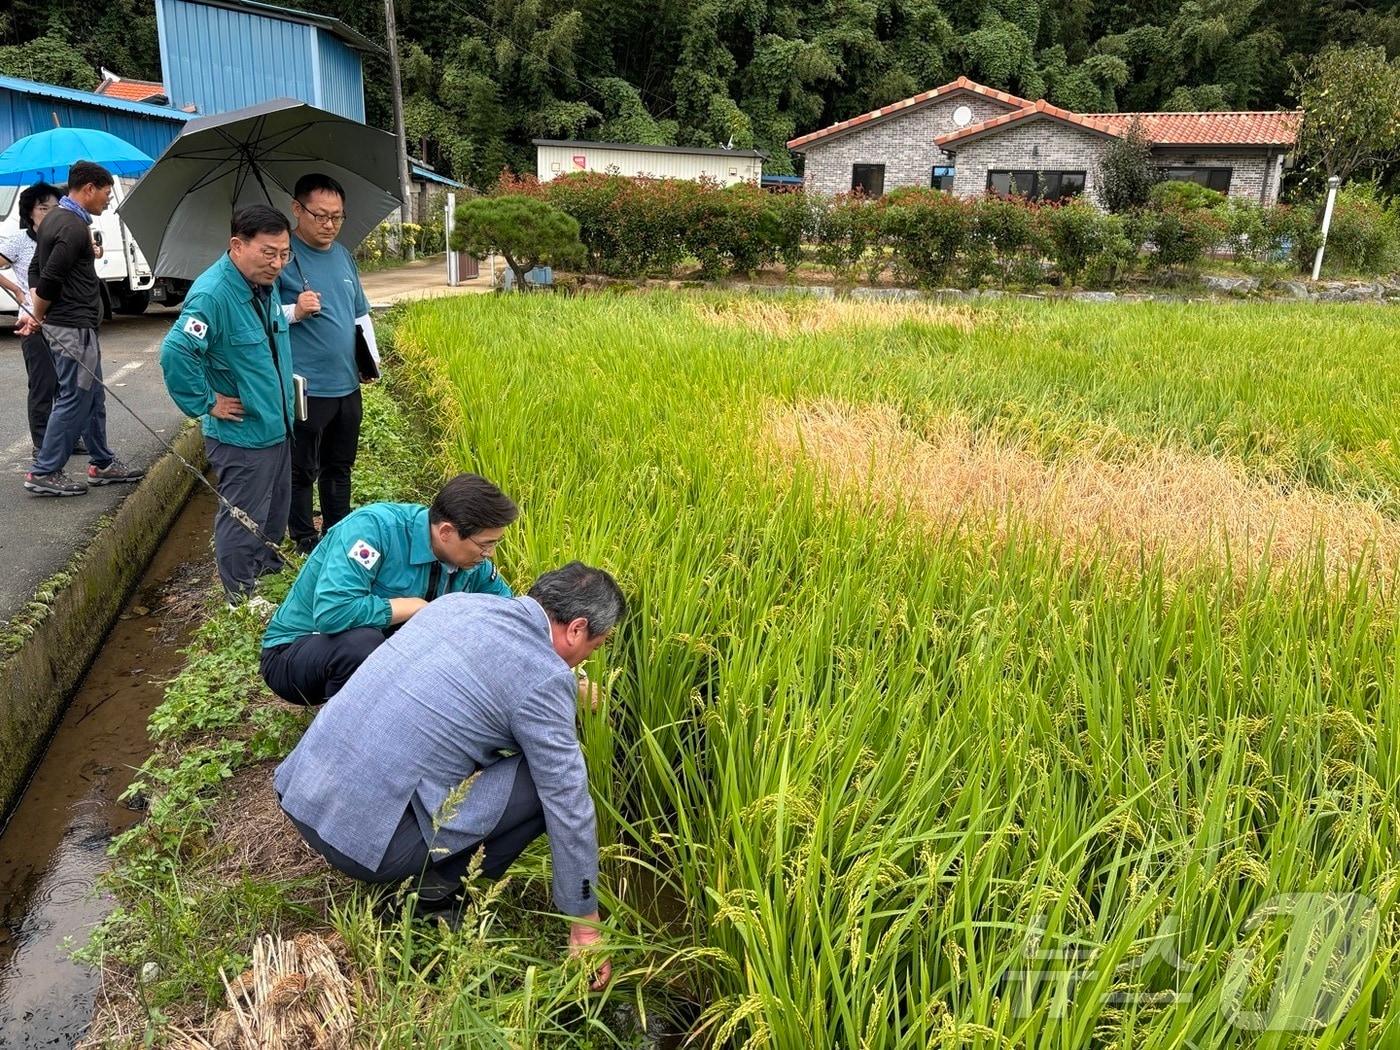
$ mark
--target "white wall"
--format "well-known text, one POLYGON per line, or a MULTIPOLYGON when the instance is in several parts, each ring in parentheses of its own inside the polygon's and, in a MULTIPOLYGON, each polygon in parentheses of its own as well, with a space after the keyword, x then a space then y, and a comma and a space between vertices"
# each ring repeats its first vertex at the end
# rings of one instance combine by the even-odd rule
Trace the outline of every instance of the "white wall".
POLYGON ((705 154, 665 153, 593 146, 537 146, 537 176, 543 183, 572 172, 589 171, 618 174, 631 177, 640 176, 683 179, 695 181, 706 176, 723 185, 746 181, 757 181, 762 175, 762 158, 750 156, 727 156, 705 154), (576 156, 583 158, 582 165, 575 161, 576 156))

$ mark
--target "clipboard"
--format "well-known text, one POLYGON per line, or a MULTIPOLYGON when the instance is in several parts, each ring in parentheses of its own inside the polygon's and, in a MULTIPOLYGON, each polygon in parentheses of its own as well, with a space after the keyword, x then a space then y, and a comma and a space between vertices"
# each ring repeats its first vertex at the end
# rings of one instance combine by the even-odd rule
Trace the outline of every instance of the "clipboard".
POLYGON ((295 418, 297 422, 306 422, 309 416, 307 396, 307 383, 305 377, 299 374, 293 373, 293 380, 295 404, 295 418))
POLYGON ((368 314, 355 319, 355 357, 357 369, 361 380, 366 382, 380 379, 380 360, 372 322, 368 314))

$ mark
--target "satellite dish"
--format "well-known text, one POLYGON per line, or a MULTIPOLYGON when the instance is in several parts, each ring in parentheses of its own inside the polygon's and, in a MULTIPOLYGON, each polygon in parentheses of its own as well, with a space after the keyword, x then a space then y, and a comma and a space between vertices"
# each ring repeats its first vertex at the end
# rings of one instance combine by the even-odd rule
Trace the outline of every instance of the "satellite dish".
POLYGON ((968 126, 972 119, 972 110, 966 105, 960 105, 955 110, 953 114, 953 120, 956 125, 960 127, 968 126))

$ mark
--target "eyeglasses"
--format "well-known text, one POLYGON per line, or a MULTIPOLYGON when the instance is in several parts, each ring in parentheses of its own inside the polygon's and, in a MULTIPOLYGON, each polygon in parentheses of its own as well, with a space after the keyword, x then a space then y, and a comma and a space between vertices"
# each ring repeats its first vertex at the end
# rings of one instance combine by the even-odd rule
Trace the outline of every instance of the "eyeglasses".
POLYGON ((501 537, 484 543, 471 536, 465 538, 480 550, 484 556, 489 556, 494 553, 501 541, 501 537))
POLYGON ((298 199, 297 205, 319 225, 337 228, 343 224, 347 217, 345 213, 329 213, 317 211, 310 208, 298 199))
POLYGON ((289 263, 294 256, 293 250, 289 248, 280 250, 268 247, 259 249, 259 253, 265 262, 281 261, 284 264, 289 263))

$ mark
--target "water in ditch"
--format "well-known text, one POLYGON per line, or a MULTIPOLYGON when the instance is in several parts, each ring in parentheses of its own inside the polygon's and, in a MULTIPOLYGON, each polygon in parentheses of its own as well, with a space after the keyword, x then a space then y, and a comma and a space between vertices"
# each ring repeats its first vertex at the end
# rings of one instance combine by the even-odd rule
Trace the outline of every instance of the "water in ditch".
POLYGON ((139 820, 141 815, 117 800, 150 750, 146 719, 161 700, 165 684, 182 666, 180 652, 202 617, 203 602, 215 577, 209 540, 214 507, 212 497, 198 492, 178 517, 66 711, 41 762, 0 836, 0 1046, 10 1050, 71 1046, 88 1029, 99 990, 97 972, 70 959, 71 946, 81 944, 111 905, 94 891, 97 878, 108 866, 106 850, 111 838, 139 820))

